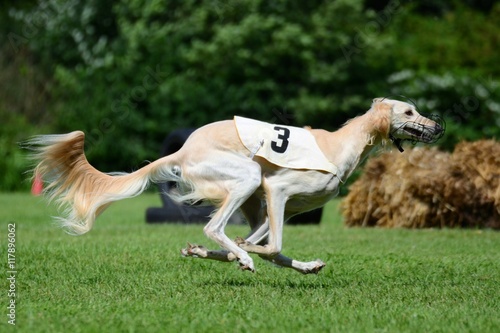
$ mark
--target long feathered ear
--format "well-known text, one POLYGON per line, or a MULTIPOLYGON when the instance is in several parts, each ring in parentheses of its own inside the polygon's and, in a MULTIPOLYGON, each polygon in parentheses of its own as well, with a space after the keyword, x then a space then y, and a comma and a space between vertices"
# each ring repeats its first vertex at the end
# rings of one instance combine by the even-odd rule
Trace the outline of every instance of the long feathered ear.
POLYGON ((386 101, 384 101, 384 98, 375 98, 372 105, 372 109, 374 113, 374 122, 373 120, 374 127, 384 138, 388 138, 390 129, 392 112, 392 105, 386 101))

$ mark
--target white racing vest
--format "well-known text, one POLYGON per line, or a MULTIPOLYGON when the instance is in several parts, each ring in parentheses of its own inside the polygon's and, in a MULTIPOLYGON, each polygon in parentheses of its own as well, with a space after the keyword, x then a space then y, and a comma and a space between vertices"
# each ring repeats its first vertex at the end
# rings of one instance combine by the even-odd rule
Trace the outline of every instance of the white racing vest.
POLYGON ((276 165, 287 168, 294 169, 322 170, 337 175, 337 167, 328 160, 320 149, 313 135, 308 130, 301 128, 281 125, 277 125, 237 116, 235 116, 234 121, 240 139, 244 146, 252 153, 251 157, 256 155, 261 157, 276 165))

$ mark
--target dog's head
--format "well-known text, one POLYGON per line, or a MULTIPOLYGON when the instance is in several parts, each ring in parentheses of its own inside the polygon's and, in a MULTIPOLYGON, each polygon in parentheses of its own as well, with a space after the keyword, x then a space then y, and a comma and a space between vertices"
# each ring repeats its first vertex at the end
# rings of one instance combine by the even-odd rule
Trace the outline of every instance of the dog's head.
POLYGON ((394 142, 401 151, 401 142, 404 140, 415 142, 434 143, 444 135, 445 129, 445 124, 443 119, 437 115, 428 115, 424 116, 419 113, 414 105, 401 101, 384 98, 377 98, 373 100, 372 108, 378 116, 380 124, 379 127, 381 132, 394 142))

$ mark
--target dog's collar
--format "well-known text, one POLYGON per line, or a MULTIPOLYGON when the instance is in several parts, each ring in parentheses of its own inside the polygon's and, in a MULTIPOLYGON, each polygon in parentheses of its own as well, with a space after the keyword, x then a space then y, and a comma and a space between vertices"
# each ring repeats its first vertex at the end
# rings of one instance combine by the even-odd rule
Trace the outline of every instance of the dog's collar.
POLYGON ((404 140, 395 137, 391 134, 389 134, 389 138, 402 154, 403 151, 404 153, 404 149, 402 147, 402 141, 404 140))

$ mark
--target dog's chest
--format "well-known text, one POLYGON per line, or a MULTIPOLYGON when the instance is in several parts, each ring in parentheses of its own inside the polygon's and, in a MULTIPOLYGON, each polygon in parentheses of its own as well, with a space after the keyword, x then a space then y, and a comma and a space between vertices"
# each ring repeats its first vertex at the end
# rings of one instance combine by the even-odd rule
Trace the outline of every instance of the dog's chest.
POLYGON ((284 191, 286 191, 288 195, 286 210, 292 212, 301 212, 322 206, 327 202, 338 194, 340 181, 335 175, 311 171, 303 173, 300 177, 295 177, 294 181, 285 180, 289 185, 285 187, 284 191))
POLYGON ((301 195, 297 195, 292 197, 287 201, 286 208, 286 212, 298 213, 314 209, 323 206, 330 200, 338 194, 338 190, 337 192, 324 193, 312 196, 301 195))

